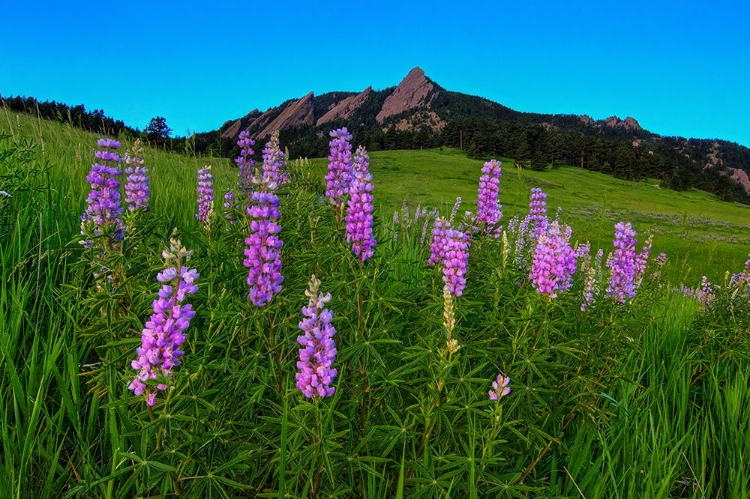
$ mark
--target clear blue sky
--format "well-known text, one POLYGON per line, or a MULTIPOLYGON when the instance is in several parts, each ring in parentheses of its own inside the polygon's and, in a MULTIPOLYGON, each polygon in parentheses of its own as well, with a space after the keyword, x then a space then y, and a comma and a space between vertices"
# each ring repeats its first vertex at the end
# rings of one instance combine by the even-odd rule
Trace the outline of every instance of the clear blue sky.
POLYGON ((133 127, 144 128, 153 116, 164 116, 177 135, 210 130, 257 107, 262 110, 313 91, 317 94, 335 90, 362 91, 368 84, 377 90, 396 85, 413 66, 420 66, 430 78, 447 89, 485 97, 520 111, 587 114, 598 120, 611 115, 635 117, 644 128, 660 134, 704 138, 722 138, 750 146, 750 4, 747 0, 681 1, 648 0, 546 1, 411 2, 405 1, 292 2, 162 1, 120 2, 8 2, 3 6, 0 39, 0 94, 31 96, 99 109, 133 127))

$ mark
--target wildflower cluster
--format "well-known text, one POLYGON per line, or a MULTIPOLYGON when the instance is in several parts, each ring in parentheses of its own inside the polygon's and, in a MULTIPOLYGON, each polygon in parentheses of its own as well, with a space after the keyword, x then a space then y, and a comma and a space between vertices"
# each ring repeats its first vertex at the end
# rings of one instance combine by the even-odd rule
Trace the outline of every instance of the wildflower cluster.
POLYGON ((153 303, 153 313, 142 332, 142 344, 136 351, 138 358, 131 363, 132 368, 138 373, 129 386, 136 396, 147 394, 147 405, 154 406, 157 390, 164 391, 169 385, 172 369, 180 364, 179 359, 183 354, 181 347, 186 338, 186 330, 195 314, 190 304, 183 304, 186 296, 197 292, 198 288, 195 282, 200 276, 195 269, 187 269, 182 262, 190 257, 191 252, 186 250, 178 240, 172 239, 169 251, 165 250, 162 254, 167 267, 157 275, 157 281, 163 285, 158 293, 158 298, 153 303))
POLYGON ((328 169, 328 173, 325 177, 326 183, 326 196, 328 196, 330 202, 339 212, 344 204, 344 198, 348 194, 352 175, 351 148, 352 147, 350 143, 352 136, 345 127, 344 128, 332 130, 329 134, 332 139, 329 143, 330 149, 328 169))
POLYGON ((91 248, 94 244, 93 238, 105 237, 105 242, 103 246, 111 249, 115 247, 123 240, 124 232, 121 203, 120 184, 117 179, 121 174, 119 167, 121 159, 116 151, 122 145, 118 141, 111 139, 99 139, 97 143, 101 150, 96 151, 95 156, 98 161, 94 163, 86 178, 90 185, 91 189, 86 201, 87 206, 81 218, 81 234, 88 238, 79 242, 87 248, 91 248))
POLYGON ((352 252, 363 262, 373 255, 373 249, 376 244, 376 240, 373 234, 373 197, 371 193, 373 189, 372 177, 369 171, 369 157, 364 147, 360 145, 355 154, 353 168, 353 175, 349 191, 349 197, 347 203, 347 210, 345 218, 346 224, 346 242, 352 244, 352 252))
POLYGON ((299 370, 295 377, 297 388, 308 398, 333 396, 335 388, 331 386, 338 373, 336 369, 332 368, 337 352, 333 337, 336 331, 332 324, 333 313, 323 306, 332 299, 330 293, 322 294, 318 293, 320 281, 312 274, 309 287, 304 293, 309 299, 308 305, 302 308, 302 313, 305 318, 299 323, 299 327, 305 334, 298 336, 297 341, 302 347, 299 351, 299 360, 296 365, 299 370))
POLYGON ((125 153, 125 162, 127 166, 124 172, 127 176, 125 187, 125 202, 129 211, 145 210, 148 209, 150 193, 148 172, 147 168, 143 166, 144 162, 142 157, 143 149, 140 139, 136 139, 132 149, 133 155, 129 153, 125 153))

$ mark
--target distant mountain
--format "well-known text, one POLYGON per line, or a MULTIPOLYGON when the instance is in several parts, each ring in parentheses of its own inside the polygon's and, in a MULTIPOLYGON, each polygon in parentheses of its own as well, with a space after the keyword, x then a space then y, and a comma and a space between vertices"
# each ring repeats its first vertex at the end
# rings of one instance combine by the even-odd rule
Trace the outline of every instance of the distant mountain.
MULTIPOLYGON (((354 134, 354 143, 363 145, 372 151, 382 149, 415 149, 446 146, 461 148, 472 158, 508 157, 527 167, 538 170, 568 164, 632 180, 659 178, 663 187, 679 190, 695 188, 716 194, 722 200, 750 203, 750 148, 720 139, 691 139, 663 136, 647 131, 632 117, 595 120, 585 115, 525 113, 517 111, 484 98, 447 90, 426 76, 422 69, 415 66, 397 86, 375 91, 369 86, 360 92, 336 91, 316 96, 311 92, 298 99, 291 99, 263 112, 257 109, 240 118, 227 121, 217 130, 169 140, 163 143, 174 150, 232 158, 238 156, 237 137, 245 129, 261 145, 276 130, 280 130, 282 144, 288 148, 292 157, 325 157, 328 153, 329 130, 345 126, 354 134)), ((105 116, 102 111, 87 112, 82 105, 72 107, 53 102, 38 103, 34 98, 0 97, 0 105, 111 134, 145 135, 105 116)))
POLYGON ((586 115, 557 115, 519 112, 485 98, 449 91, 427 77, 421 68, 415 66, 397 86, 379 90, 368 87, 360 92, 330 92, 316 97, 312 92, 261 112, 257 108, 242 118, 228 121, 218 130, 199 138, 199 144, 218 143, 224 151, 231 148, 240 131, 247 130, 261 144, 275 130, 281 130, 281 137, 293 156, 321 157, 328 154, 328 131, 345 125, 354 135, 355 142, 371 149, 403 149, 446 146, 464 148, 469 156, 479 158, 494 156, 512 157, 518 162, 539 170, 561 164, 569 164, 633 180, 649 177, 660 178, 664 187, 682 190, 693 187, 715 193, 722 199, 750 203, 750 149, 729 141, 660 136, 643 129, 634 117, 612 117, 597 121, 586 115))

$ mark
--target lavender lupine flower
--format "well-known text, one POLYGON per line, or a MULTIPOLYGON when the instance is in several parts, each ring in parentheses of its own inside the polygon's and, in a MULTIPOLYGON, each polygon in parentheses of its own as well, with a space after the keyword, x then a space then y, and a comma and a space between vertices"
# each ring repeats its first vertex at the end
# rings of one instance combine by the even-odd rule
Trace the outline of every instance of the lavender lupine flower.
POLYGON ((657 266, 662 267, 666 264, 668 258, 666 253, 662 252, 657 257, 655 262, 657 266))
POLYGON ((621 222, 615 225, 616 232, 613 244, 616 249, 613 254, 611 260, 608 258, 607 266, 610 270, 610 280, 606 292, 608 297, 614 298, 615 302, 623 304, 629 299, 635 296, 635 284, 636 262, 635 247, 637 242, 635 238, 636 234, 630 223, 621 222))
POLYGON ((703 310, 710 308, 716 296, 713 284, 709 282, 706 276, 702 276, 701 287, 697 294, 698 301, 699 301, 703 310))
POLYGON ((599 249, 597 253, 595 262, 590 262, 590 253, 584 257, 584 264, 582 270, 585 276, 583 296, 583 301, 581 305, 581 311, 586 311, 594 307, 599 294, 599 284, 601 276, 601 267, 603 256, 603 250, 599 249))
POLYGON ((492 388, 489 392, 489 396, 490 400, 496 401, 505 396, 509 395, 511 391, 510 384, 511 381, 509 377, 506 377, 499 373, 496 380, 492 382, 492 388))
POLYGON ((575 253, 568 243, 568 232, 559 226, 558 221, 554 221, 545 228, 538 239, 534 252, 530 278, 533 286, 539 293, 548 298, 555 298, 558 292, 566 291, 572 284, 572 277, 576 269, 576 260, 575 253))
POLYGON ((237 143, 241 150, 240 156, 235 159, 239 171, 238 176, 238 185, 240 192, 244 194, 247 199, 253 187, 253 179, 256 174, 255 160, 252 157, 254 153, 252 148, 255 144, 248 131, 243 131, 239 133, 239 139, 237 143))
POLYGON ((466 283, 465 275, 467 271, 469 255, 469 237, 464 233, 454 229, 448 229, 445 234, 444 239, 444 256, 442 261, 443 267, 442 271, 444 284, 444 289, 456 297, 461 296, 466 283))
POLYGON ((500 231, 497 226, 502 216, 501 210, 501 206, 498 202, 499 190, 499 185, 501 174, 501 162, 495 159, 484 163, 478 189, 476 221, 481 227, 485 234, 493 234, 499 238, 500 231))
MULTIPOLYGON (((122 209, 120 201, 120 184, 117 179, 121 174, 119 167, 121 159, 115 151, 120 148, 120 143, 112 139, 99 139, 96 144, 103 149, 96 151, 95 156, 99 162, 95 162, 86 178, 90 184, 91 190, 87 198, 87 207, 81 218, 81 234, 88 237, 107 235, 110 248, 123 240, 124 225, 122 219, 122 209)), ((91 238, 79 242, 89 249, 95 243, 91 238)))
POLYGON ((428 260, 428 265, 434 265, 443 262, 445 255, 446 240, 445 240, 447 232, 451 227, 450 223, 442 217, 435 218, 435 220, 432 231, 430 251, 430 257, 428 260))
POLYGON ((243 263, 248 269, 248 277, 246 281, 250 288, 248 297, 255 306, 264 306, 282 289, 281 285, 284 279, 281 273, 281 264, 280 254, 283 243, 278 235, 281 231, 281 226, 276 222, 280 219, 279 200, 274 191, 276 186, 272 175, 266 174, 265 161, 263 176, 256 175, 254 181, 257 185, 251 196, 250 205, 247 212, 251 219, 249 236, 246 240, 247 247, 244 252, 245 256, 243 263))
POLYGON ((156 276, 162 286, 158 293, 158 298, 152 302, 153 313, 142 332, 142 344, 136 351, 138 358, 131 363, 132 368, 138 373, 129 386, 136 396, 146 393, 148 406, 154 406, 157 392, 153 389, 163 391, 167 389, 172 369, 180 364, 179 358, 183 355, 181 347, 186 338, 186 330, 195 314, 190 304, 183 304, 186 296, 197 292, 198 288, 195 283, 200 276, 195 269, 189 269, 182 264, 183 260, 188 258, 191 252, 182 247, 179 241, 172 239, 170 250, 162 252, 168 266, 156 276))
POLYGON ((198 212, 195 217, 207 228, 210 228, 211 219, 213 215, 213 205, 214 203, 212 175, 210 171, 212 166, 206 166, 198 170, 198 183, 197 192, 198 212))
POLYGON ((449 218, 449 223, 453 223, 455 217, 462 202, 462 198, 460 196, 458 197, 457 197, 453 207, 449 218))
POLYGON ((360 145, 355 153, 353 166, 354 170, 347 203, 347 213, 345 217, 346 225, 346 242, 352 244, 352 250, 362 263, 373 255, 373 249, 377 243, 373 233, 373 197, 371 193, 373 189, 372 178, 369 172, 369 157, 364 147, 360 145))
POLYGON ((328 174, 324 177, 327 183, 326 188, 326 195, 329 199, 331 204, 338 210, 342 209, 344 205, 344 198, 348 193, 352 177, 351 146, 350 142, 352 137, 345 127, 344 128, 332 130, 329 134, 332 139, 329 143, 330 148, 328 174))
POLYGON ((300 371, 295 375, 297 388, 301 391, 306 398, 325 397, 332 396, 336 390, 331 385, 338 374, 336 369, 332 368, 337 352, 333 338, 336 331, 332 324, 333 313, 323 306, 332 299, 330 293, 323 294, 318 292, 320 281, 312 274, 309 288, 304 293, 309 299, 308 305, 302 308, 302 313, 305 318, 299 323, 299 327, 305 334, 298 336, 297 341, 302 347, 299 351, 300 359, 297 363, 297 367, 300 371))
POLYGON ((642 249, 641 253, 637 254, 635 258, 635 264, 634 283, 637 288, 639 286, 645 274, 645 272, 652 245, 652 241, 653 237, 649 236, 643 248, 642 249))
POLYGON ((268 187, 273 190, 276 186, 280 186, 288 183, 289 178, 286 168, 286 158, 285 153, 280 150, 279 141, 279 131, 277 130, 271 137, 262 152, 263 162, 263 170, 264 182, 269 186, 273 185, 275 187, 268 187))
POLYGON ((125 202, 129 211, 144 210, 148 209, 150 193, 148 172, 147 168, 143 166, 144 162, 142 156, 143 152, 143 148, 138 138, 133 145, 133 156, 128 153, 125 154, 125 162, 127 166, 124 172, 127 176, 127 180, 125 186, 125 202))
POLYGON ((547 206, 546 202, 547 194, 544 193, 541 188, 531 188, 531 193, 529 207, 530 207, 529 220, 528 226, 529 225, 534 236, 538 237, 544 230, 547 224, 547 206))

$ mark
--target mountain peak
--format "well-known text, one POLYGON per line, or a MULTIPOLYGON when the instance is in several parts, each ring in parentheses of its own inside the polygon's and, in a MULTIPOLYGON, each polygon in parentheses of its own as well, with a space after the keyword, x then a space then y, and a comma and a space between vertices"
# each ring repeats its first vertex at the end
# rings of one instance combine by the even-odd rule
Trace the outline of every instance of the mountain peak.
POLYGON ((380 111, 375 118, 378 123, 382 123, 387 118, 417 107, 429 107, 430 103, 439 92, 431 82, 427 79, 423 70, 415 66, 399 84, 393 92, 386 98, 380 111))

